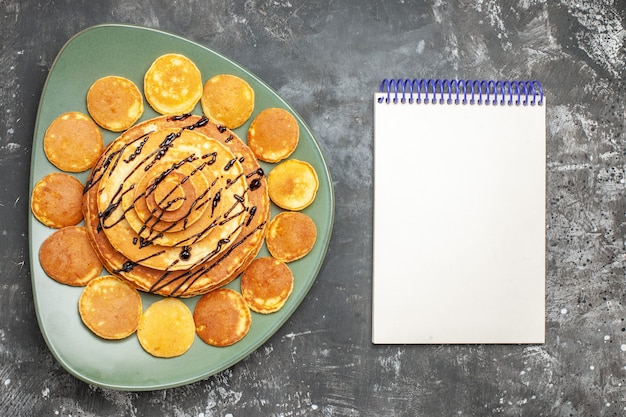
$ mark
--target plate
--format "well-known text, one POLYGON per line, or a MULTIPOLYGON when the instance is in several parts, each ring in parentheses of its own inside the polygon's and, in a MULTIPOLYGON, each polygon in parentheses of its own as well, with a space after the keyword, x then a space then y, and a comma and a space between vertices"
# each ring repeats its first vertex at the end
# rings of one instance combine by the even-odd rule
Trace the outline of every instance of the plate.
MULTIPOLYGON (((165 53, 180 53, 193 60, 200 70, 204 81, 217 74, 228 73, 244 78, 255 89, 255 111, 246 124, 234 130, 244 141, 248 127, 258 112, 268 107, 281 107, 291 112, 300 123, 300 142, 291 158, 306 160, 316 169, 320 184, 315 202, 303 211, 315 220, 318 230, 318 238, 315 247, 305 258, 288 264, 294 275, 294 290, 284 307, 276 313, 263 315, 252 312, 252 323, 249 333, 240 341, 232 346, 219 348, 207 345, 197 336, 190 350, 178 357, 165 359, 153 357, 143 350, 135 335, 119 341, 108 341, 95 336, 83 325, 78 312, 78 300, 83 288, 62 285, 47 276, 38 262, 38 251, 43 241, 55 231, 41 224, 31 213, 29 219, 29 235, 32 282, 35 306, 40 329, 52 354, 67 371, 86 382, 111 389, 140 391, 170 388, 202 380, 231 366, 248 356, 276 332, 295 311, 312 286, 321 267, 329 244, 334 215, 334 198, 330 174, 318 145, 311 131, 299 115, 276 92, 252 73, 226 57, 208 48, 180 37, 153 29, 124 25, 102 25, 89 28, 77 34, 63 47, 52 66, 42 92, 34 133, 30 178, 30 190, 46 174, 58 171, 47 159, 43 150, 43 137, 48 126, 58 115, 70 111, 78 111, 88 114, 85 99, 88 89, 95 80, 106 75, 119 75, 133 80, 141 90, 144 74, 154 59, 165 53)), ((161 297, 142 293, 144 309, 161 297)), ((141 121, 158 116, 144 100, 145 109, 141 121)), ((102 130, 106 145, 119 135, 102 130)), ((193 310, 198 297, 182 300, 193 310)), ((227 286, 240 291, 239 278, 227 286)), ((75 175, 83 184, 87 176, 86 172, 75 175)), ((271 171, 273 165, 262 163, 266 173, 271 171)), ((258 256, 268 256, 265 245, 258 256)), ((272 205, 272 216, 281 211, 272 205)), ((193 113, 202 114, 199 104, 193 113)))

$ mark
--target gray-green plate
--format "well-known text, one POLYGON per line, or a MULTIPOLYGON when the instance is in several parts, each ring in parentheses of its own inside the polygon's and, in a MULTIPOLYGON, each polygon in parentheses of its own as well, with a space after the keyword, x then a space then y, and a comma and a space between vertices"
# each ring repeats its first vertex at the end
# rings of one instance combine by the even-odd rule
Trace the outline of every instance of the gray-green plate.
MULTIPOLYGON (((300 139, 298 147, 291 157, 307 161, 316 169, 320 184, 316 199, 304 212, 313 218, 318 228, 318 237, 315 247, 306 257, 289 264, 295 279, 294 290, 284 307, 276 313, 265 315, 252 313, 252 324, 249 332, 239 343, 223 348, 211 347, 197 337, 189 351, 180 357, 166 359, 153 357, 144 351, 134 334, 120 341, 107 341, 92 334, 83 324, 79 316, 77 304, 82 288, 62 285, 48 277, 42 269, 38 260, 38 252, 42 242, 55 231, 43 225, 31 214, 29 220, 31 269, 34 300, 40 329, 53 355, 67 371, 86 382, 109 388, 123 390, 150 390, 174 387, 204 379, 231 366, 246 357, 273 335, 295 311, 310 289, 320 269, 329 244, 334 216, 334 198, 331 177, 318 145, 311 131, 295 111, 274 91, 256 76, 229 59, 210 49, 177 36, 146 28, 123 25, 103 25, 89 28, 77 34, 63 47, 52 66, 42 93, 34 133, 31 168, 30 189, 46 174, 58 171, 47 159, 43 150, 43 137, 46 129, 53 119, 67 111, 79 111, 87 114, 85 99, 88 89, 95 80, 105 75, 118 75, 131 79, 142 89, 144 74, 154 59, 165 53, 180 53, 192 59, 201 71, 204 81, 217 74, 226 73, 236 75, 246 80, 255 89, 255 110, 248 122, 234 131, 244 140, 250 123, 261 110, 268 107, 282 107, 293 113, 300 125, 300 139)), ((145 111, 141 121, 158 116, 144 100, 145 111)), ((142 293, 144 309, 160 297, 142 293)), ((102 130, 106 145, 118 135, 102 130)), ((193 312, 197 298, 183 300, 193 312)), ((238 278, 228 286, 240 291, 238 278)), ((267 174, 272 168, 271 164, 261 164, 267 174)), ((84 183, 87 172, 75 176, 84 183)), ((258 256, 268 256, 264 246, 258 256)), ((199 104, 193 113, 202 114, 199 104)), ((273 205, 272 216, 280 211, 273 205)))

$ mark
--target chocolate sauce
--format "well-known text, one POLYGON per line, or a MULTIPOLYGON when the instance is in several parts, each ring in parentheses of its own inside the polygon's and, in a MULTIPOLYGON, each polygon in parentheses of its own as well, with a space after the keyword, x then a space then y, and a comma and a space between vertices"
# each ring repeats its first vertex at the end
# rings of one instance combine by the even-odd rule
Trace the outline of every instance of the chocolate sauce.
POLYGON ((210 121, 204 116, 202 116, 198 121, 191 125, 186 127, 188 130, 192 130, 199 127, 205 126, 210 121))
POLYGON ((249 212, 249 216, 246 222, 246 226, 249 226, 255 215, 257 210, 257 206, 254 206, 250 208, 249 212))
POLYGON ((192 115, 190 113, 186 113, 184 114, 171 116, 166 120, 171 121, 181 121, 185 120, 192 115))
POLYGON ((149 138, 149 136, 145 135, 144 139, 140 141, 139 145, 137 146, 135 150, 128 158, 123 161, 126 163, 128 163, 132 161, 138 156, 141 154, 143 147, 149 138))
POLYGON ((225 172, 226 171, 230 170, 231 167, 237 162, 237 158, 232 158, 234 159, 229 160, 227 164, 223 168, 225 172))
POLYGON ((208 159, 210 160, 205 162, 209 165, 211 165, 216 162, 217 152, 211 152, 213 153, 206 154, 202 156, 203 159, 210 158, 212 159, 208 159))
POLYGON ((219 224, 220 226, 225 224, 242 214, 243 212, 247 211, 247 207, 243 204, 245 200, 244 198, 235 194, 234 197, 236 201, 234 203, 223 215, 223 220, 219 224), (244 207, 237 213, 230 215, 236 207, 240 206, 244 207))
POLYGON ((128 260, 125 262, 124 262, 121 268, 113 271, 115 273, 125 272, 127 273, 131 271, 138 264, 128 260))
POLYGON ((243 174, 239 174, 238 176, 233 179, 228 178, 226 181, 226 183, 227 183, 225 188, 227 189, 231 187, 230 186, 236 183, 238 179, 242 177, 243 174))
POLYGON ((264 176, 264 171, 262 168, 258 168, 258 169, 246 175, 246 178, 249 178, 255 175, 262 177, 264 176))
POLYGON ((259 179, 255 179, 251 181, 250 185, 250 189, 251 191, 255 191, 257 189, 261 186, 261 183, 259 179))
MULTIPOLYGON (((151 238, 145 238, 140 236, 139 241, 139 246, 140 248, 144 248, 149 246, 153 244, 155 238, 149 239, 151 238)), ((160 233, 159 232, 158 237, 162 236, 162 233, 160 233)))
POLYGON ((214 216, 214 212, 221 198, 221 191, 218 191, 214 196, 212 201, 212 205, 211 216, 212 218, 214 216))
MULTIPOLYGON (((168 271, 158 278, 150 288, 150 292, 156 292, 179 280, 181 282, 170 292, 170 296, 176 295, 177 293, 182 294, 194 284, 196 280, 213 269, 230 256, 233 251, 256 233, 264 229, 266 222, 264 221, 247 234, 235 242, 218 258, 211 265, 203 266, 203 265, 196 269, 186 271, 179 275, 175 275, 172 279, 167 279, 172 272, 168 271), (182 288, 186 285, 186 289, 182 288)), ((203 260, 202 263, 207 261, 203 260)))
POLYGON ((122 201, 123 197, 126 193, 130 192, 134 189, 134 185, 123 191, 123 183, 118 189, 113 198, 105 210, 98 215, 102 222, 103 227, 109 228, 114 226, 121 221, 124 217, 124 215, 117 219, 111 224, 107 225, 106 222, 113 213, 119 206, 122 201))
POLYGON ((156 257, 161 255, 166 251, 159 251, 147 257, 141 259, 135 262, 128 260, 123 263, 121 268, 113 271, 115 273, 126 272, 130 272, 134 267, 151 258, 156 257))
POLYGON ((94 167, 91 173, 86 182, 86 184, 83 190, 83 193, 87 193, 94 185, 98 183, 107 171, 112 163, 113 159, 120 155, 120 151, 116 152, 113 152, 107 156, 101 165, 94 167))

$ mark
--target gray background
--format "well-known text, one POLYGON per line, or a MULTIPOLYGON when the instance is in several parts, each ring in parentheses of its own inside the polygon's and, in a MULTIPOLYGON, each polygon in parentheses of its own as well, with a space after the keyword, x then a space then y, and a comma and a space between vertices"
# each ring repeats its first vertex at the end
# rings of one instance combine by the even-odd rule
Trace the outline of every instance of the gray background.
POLYGON ((0 9, 0 416, 203 416, 626 416, 626 291, 624 265, 626 236, 625 151, 626 2, 622 0, 412 1, 251 0, 230 2, 169 0, 27 1, 1 0, 0 9), (39 331, 33 305, 29 268, 27 218, 29 211, 28 181, 33 131, 39 97, 50 66, 63 44, 74 34, 91 25, 107 22, 134 23, 178 34, 223 53, 261 77, 295 107, 316 135, 333 175, 336 198, 336 222, 328 254, 315 284, 297 312, 268 342, 237 365, 206 380, 175 389, 136 393, 110 391, 83 383, 65 372, 50 354, 39 331), (546 344, 536 346, 375 346, 370 343, 371 299, 373 94, 384 77, 421 77, 542 80, 549 102, 547 118, 546 344))

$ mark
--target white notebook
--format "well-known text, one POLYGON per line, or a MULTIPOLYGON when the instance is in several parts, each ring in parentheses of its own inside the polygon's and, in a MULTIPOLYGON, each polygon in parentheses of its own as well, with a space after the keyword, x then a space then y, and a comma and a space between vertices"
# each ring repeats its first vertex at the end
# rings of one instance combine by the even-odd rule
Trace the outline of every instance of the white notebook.
POLYGON ((462 344, 493 343, 537 344, 545 341, 545 113, 546 103, 542 87, 538 81, 479 81, 399 79, 384 80, 374 102, 374 226, 372 342, 378 344, 462 344))

